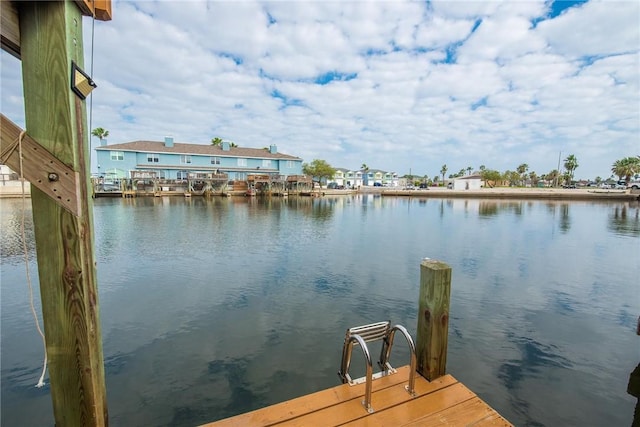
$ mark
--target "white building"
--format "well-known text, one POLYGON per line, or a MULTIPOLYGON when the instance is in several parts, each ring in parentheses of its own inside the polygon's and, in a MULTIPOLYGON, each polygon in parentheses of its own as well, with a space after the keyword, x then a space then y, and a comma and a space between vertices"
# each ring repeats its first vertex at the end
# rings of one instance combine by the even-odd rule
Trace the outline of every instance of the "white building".
POLYGON ((453 190, 477 190, 481 189, 482 185, 482 179, 480 175, 471 175, 453 179, 453 190))

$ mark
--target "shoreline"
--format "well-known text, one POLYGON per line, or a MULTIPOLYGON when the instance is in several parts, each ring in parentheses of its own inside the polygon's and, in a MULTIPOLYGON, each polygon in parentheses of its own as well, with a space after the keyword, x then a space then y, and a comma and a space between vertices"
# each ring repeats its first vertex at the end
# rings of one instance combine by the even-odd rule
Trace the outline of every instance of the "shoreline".
MULTIPOLYGON (((500 199, 524 199, 553 200, 588 200, 611 201, 640 201, 640 190, 575 189, 547 188, 510 188, 506 187, 490 188, 484 188, 477 190, 455 190, 438 187, 431 187, 427 189, 418 189, 412 190, 381 188, 376 187, 374 188, 362 188, 356 191, 352 190, 332 190, 328 189, 314 190, 324 196, 363 194, 371 194, 392 197, 437 198, 500 199)), ((20 186, 0 186, 0 198, 22 198, 22 190, 20 186)), ((30 198, 30 185, 25 185, 25 196, 30 198)), ((184 196, 181 192, 175 196, 184 196)))
POLYGON ((442 188, 433 187, 428 189, 410 190, 392 190, 384 189, 377 192, 373 192, 366 190, 361 193, 378 193, 384 196, 438 198, 481 198, 504 199, 530 199, 553 200, 589 200, 612 201, 636 201, 640 200, 640 190, 616 190, 594 189, 570 189, 548 188, 508 188, 504 187, 494 188, 483 188, 479 190, 453 190, 442 188))

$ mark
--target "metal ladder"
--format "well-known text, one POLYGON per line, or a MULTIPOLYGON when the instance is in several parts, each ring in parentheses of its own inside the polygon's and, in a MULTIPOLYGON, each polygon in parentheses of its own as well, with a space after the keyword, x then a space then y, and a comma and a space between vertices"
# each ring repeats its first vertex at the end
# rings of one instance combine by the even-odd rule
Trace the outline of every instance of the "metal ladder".
POLYGON ((347 329, 342 354, 341 368, 338 373, 343 383, 347 383, 352 386, 366 381, 364 401, 362 403, 366 410, 370 413, 374 412, 371 403, 372 380, 398 372, 389 364, 390 355, 395 334, 398 330, 403 334, 410 348, 410 364, 409 383, 405 388, 411 395, 415 395, 416 352, 414 343, 406 328, 400 325, 391 326, 390 321, 384 321, 347 329), (358 379, 352 379, 349 374, 353 345, 359 345, 364 353, 366 368, 366 376, 358 379), (378 364, 382 370, 373 375, 372 360, 366 342, 383 341, 378 364))

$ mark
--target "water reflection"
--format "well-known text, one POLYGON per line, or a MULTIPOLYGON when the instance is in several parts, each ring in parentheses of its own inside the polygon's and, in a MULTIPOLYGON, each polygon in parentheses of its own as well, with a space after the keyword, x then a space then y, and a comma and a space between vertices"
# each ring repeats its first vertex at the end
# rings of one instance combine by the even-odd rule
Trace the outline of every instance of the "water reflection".
POLYGON ((28 198, 23 205, 22 199, 3 199, 0 203, 0 252, 3 263, 8 262, 18 263, 23 262, 24 252, 24 247, 22 237, 23 220, 24 222, 24 232, 26 236, 27 250, 29 259, 33 259, 35 252, 35 242, 33 236, 33 227, 31 202, 28 198), (24 210, 24 220, 23 217, 23 208, 24 210))
POLYGON ((570 205, 567 203, 562 203, 564 204, 560 204, 560 230, 565 233, 570 229, 571 225, 570 214, 569 215, 570 205))
MULTIPOLYGON (((247 198, 176 198, 96 199, 94 212, 101 311, 110 417, 113 425, 195 425, 336 385, 343 336, 346 327, 387 319, 404 325, 415 335, 420 258, 428 256, 450 262, 454 273, 452 294, 448 370, 516 425, 629 425, 634 402, 625 390, 629 372, 640 356, 628 334, 640 309, 637 285, 640 268, 637 204, 609 204, 486 200, 389 198, 360 195, 340 197, 271 199, 247 198)), ((2 425, 52 425, 49 391, 34 388, 41 362, 41 344, 30 320, 19 251, 3 251, 20 243, 11 210, 3 218, 2 287, 2 425)), ((394 364, 403 365, 409 357, 403 345, 394 350, 394 364)))
POLYGON ((613 206, 610 211, 609 216, 608 229, 620 235, 635 236, 640 236, 640 208, 637 203, 633 205, 629 205, 625 204, 613 206))
POLYGON ((522 215, 525 202, 523 201, 503 201, 485 200, 481 200, 479 203, 478 214, 479 212, 480 217, 490 217, 495 216, 500 213, 509 212, 519 216, 522 215))

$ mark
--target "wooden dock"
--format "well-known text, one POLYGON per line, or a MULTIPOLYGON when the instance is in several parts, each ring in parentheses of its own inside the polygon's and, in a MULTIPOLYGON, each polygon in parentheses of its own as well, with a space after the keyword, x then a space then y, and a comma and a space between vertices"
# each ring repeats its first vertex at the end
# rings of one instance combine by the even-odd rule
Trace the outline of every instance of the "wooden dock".
POLYGON ((397 369, 397 373, 373 381, 372 407, 374 412, 369 414, 362 404, 365 388, 364 383, 353 386, 345 384, 222 420, 204 425, 210 427, 253 426, 334 426, 340 425, 359 426, 471 426, 513 426, 464 385, 450 375, 445 375, 430 382, 420 375, 416 377, 415 396, 411 396, 405 389, 408 379, 409 367, 405 366, 397 369))

